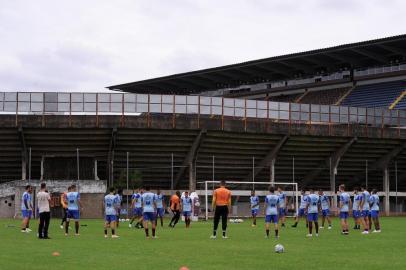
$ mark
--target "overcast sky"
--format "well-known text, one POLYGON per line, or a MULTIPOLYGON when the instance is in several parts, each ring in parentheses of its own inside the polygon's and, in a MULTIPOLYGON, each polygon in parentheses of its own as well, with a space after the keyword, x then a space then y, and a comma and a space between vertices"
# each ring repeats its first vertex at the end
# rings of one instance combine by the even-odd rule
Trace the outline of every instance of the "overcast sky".
POLYGON ((59 91, 63 90, 88 91, 100 91, 106 86, 228 64, 348 43, 390 36, 405 33, 406 17, 406 1, 398 0, 303 0, 299 1, 287 0, 278 1, 268 0, 192 0, 188 1, 174 0, 114 0, 40 0, 36 1, 0 0, 0 91, 59 91))

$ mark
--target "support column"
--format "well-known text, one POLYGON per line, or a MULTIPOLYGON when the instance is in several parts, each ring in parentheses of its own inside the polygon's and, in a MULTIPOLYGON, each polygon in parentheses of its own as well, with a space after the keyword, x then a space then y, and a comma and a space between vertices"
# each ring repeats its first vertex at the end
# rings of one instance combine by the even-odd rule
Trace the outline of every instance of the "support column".
POLYGON ((333 167, 331 163, 332 163, 330 158, 330 189, 332 193, 331 196, 332 196, 333 212, 337 207, 337 201, 336 184, 336 177, 337 167, 333 167))
POLYGON ((41 157, 40 170, 40 179, 41 181, 44 180, 44 156, 41 157))
POLYGON ((27 176, 26 170, 27 166, 26 162, 25 155, 22 156, 21 170, 22 174, 21 176, 21 180, 25 180, 27 179, 26 175, 27 176))
POLYGON ((189 170, 189 190, 190 192, 194 192, 196 189, 196 182, 195 171, 196 169, 193 163, 194 162, 189 162, 189 166, 188 164, 189 170))
POLYGON ((275 158, 271 160, 270 165, 270 182, 273 183, 275 182, 275 158))
POLYGON ((390 189, 389 184, 389 172, 388 167, 385 167, 383 171, 383 186, 385 195, 384 196, 384 205, 385 215, 388 216, 389 216, 390 212, 390 205, 389 194, 390 196, 389 189, 390 189))
POLYGON ((96 158, 94 161, 94 179, 96 180, 100 180, 98 176, 98 164, 96 158))

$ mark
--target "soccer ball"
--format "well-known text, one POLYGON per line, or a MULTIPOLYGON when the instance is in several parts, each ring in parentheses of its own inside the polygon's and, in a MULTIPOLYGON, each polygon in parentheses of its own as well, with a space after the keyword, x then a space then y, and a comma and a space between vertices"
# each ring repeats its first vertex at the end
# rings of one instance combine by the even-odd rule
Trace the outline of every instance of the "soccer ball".
POLYGON ((283 245, 279 244, 278 243, 275 247, 275 252, 278 253, 283 253, 284 252, 284 248, 283 245))

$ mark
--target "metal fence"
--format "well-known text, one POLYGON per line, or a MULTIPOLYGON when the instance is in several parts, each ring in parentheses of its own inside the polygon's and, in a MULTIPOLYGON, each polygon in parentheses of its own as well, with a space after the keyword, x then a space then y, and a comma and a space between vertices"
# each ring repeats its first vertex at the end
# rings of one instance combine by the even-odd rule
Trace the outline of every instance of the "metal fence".
POLYGON ((120 116, 147 114, 185 114, 215 116, 238 118, 249 118, 266 119, 284 122, 324 124, 359 124, 377 127, 396 127, 400 128, 406 126, 406 110, 391 110, 383 108, 367 108, 325 105, 289 103, 242 99, 215 97, 171 95, 157 95, 122 93, 63 93, 45 92, 41 93, 35 92, 0 92, 0 114, 22 115, 26 114, 43 115, 122 115, 120 116))

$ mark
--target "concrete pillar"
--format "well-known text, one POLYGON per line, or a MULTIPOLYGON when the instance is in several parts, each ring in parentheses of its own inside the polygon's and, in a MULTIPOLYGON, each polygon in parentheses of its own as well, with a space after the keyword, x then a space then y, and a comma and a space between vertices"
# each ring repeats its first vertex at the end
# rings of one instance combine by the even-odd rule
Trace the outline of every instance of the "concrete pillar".
POLYGON ((272 159, 270 163, 270 182, 273 183, 275 182, 275 159, 272 159))
POLYGON ((383 186, 385 195, 384 196, 384 205, 385 215, 389 217, 390 211, 389 188, 390 190, 389 183, 390 179, 389 178, 389 172, 388 167, 385 167, 383 171, 383 186))
POLYGON ((330 168, 330 189, 332 193, 332 200, 333 210, 336 209, 337 205, 337 200, 336 185, 336 181, 335 177, 336 177, 337 168, 336 167, 334 168, 330 168))
POLYGON ((98 164, 96 158, 94 161, 94 179, 96 180, 100 180, 98 176, 98 164))
POLYGON ((21 171, 22 175, 21 176, 21 180, 25 180, 27 179, 27 175, 26 168, 27 168, 26 159, 23 153, 22 158, 21 171))
POLYGON ((195 169, 196 169, 193 163, 194 162, 190 162, 188 168, 189 166, 189 188, 190 192, 192 192, 196 190, 196 182, 195 169))
POLYGON ((44 180, 44 156, 42 156, 40 166, 40 180, 44 180))

